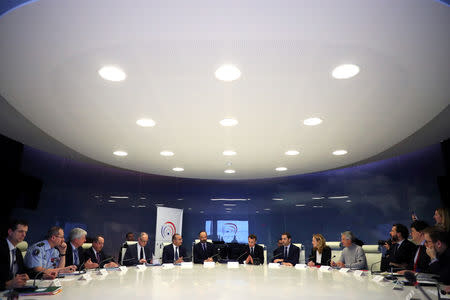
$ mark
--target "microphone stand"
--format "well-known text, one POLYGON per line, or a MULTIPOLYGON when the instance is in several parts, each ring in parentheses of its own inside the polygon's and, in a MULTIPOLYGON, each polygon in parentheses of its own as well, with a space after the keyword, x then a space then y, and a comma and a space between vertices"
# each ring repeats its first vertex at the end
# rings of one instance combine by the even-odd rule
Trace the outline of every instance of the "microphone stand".
POLYGON ((377 263, 381 263, 383 261, 381 260, 377 262, 376 262, 372 264, 371 263, 370 271, 371 275, 375 273, 371 270, 373 270, 373 266, 377 264, 377 263))
MULTIPOLYGON (((420 284, 420 283, 417 282, 416 277, 414 273, 410 271, 408 271, 404 273, 405 277, 405 278, 417 288, 418 288, 425 297, 428 300, 432 300, 430 296, 425 293, 427 292, 425 292, 420 284)), ((440 299, 439 291, 438 289, 438 296, 440 299)))

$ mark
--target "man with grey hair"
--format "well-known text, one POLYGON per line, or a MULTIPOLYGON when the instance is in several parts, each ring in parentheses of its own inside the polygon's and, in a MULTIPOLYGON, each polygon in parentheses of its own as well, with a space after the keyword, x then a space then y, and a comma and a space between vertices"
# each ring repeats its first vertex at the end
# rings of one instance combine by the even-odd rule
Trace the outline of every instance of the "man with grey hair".
POLYGON ((146 247, 149 239, 148 234, 142 231, 138 239, 138 243, 133 245, 129 245, 125 253, 123 261, 123 265, 130 266, 139 264, 152 263, 152 253, 148 246, 146 247))
POLYGON ((353 233, 350 231, 346 231, 341 234, 341 242, 344 248, 340 257, 337 263, 331 260, 331 266, 336 266, 340 268, 363 269, 367 269, 367 263, 365 253, 361 247, 353 243, 354 237, 353 233))
POLYGON ((80 228, 73 228, 69 234, 69 240, 70 242, 67 248, 66 255, 66 266, 75 265, 79 269, 83 269, 86 265, 86 268, 91 268, 94 267, 90 265, 94 264, 89 260, 85 262, 83 260, 84 255, 82 246, 86 240, 87 232, 80 228))

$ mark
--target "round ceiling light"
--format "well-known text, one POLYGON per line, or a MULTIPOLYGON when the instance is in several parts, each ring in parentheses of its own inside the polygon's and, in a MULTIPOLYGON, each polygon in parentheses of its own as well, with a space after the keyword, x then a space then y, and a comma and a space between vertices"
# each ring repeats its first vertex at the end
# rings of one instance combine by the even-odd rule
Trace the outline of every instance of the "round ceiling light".
POLYGON ((184 171, 184 168, 178 167, 174 167, 176 168, 171 169, 176 172, 180 172, 184 171))
POLYGON ((235 80, 239 78, 241 76, 241 72, 240 71, 236 66, 226 64, 228 65, 223 65, 218 68, 215 73, 216 78, 222 81, 230 82, 235 80))
POLYGON ((236 171, 232 169, 226 169, 224 172, 224 173, 231 174, 235 173, 236 171))
POLYGON ((236 152, 232 150, 225 150, 224 152, 223 150, 223 155, 226 156, 232 156, 236 155, 236 152))
POLYGON ((224 119, 219 122, 222 126, 231 127, 229 126, 234 126, 238 124, 238 121, 234 119, 228 118, 226 119, 224 119))
POLYGON ((318 125, 322 123, 322 119, 315 117, 310 118, 306 119, 303 121, 304 125, 310 126, 314 126, 318 125))
POLYGON ((118 150, 119 151, 114 151, 113 153, 114 155, 123 157, 128 155, 128 153, 124 151, 118 150))
POLYGON ((155 126, 156 122, 154 120, 150 119, 140 119, 136 121, 136 124, 142 127, 151 127, 155 126))
POLYGON ((285 155, 292 156, 298 155, 299 153, 299 151, 295 150, 289 150, 285 152, 285 155))
POLYGON ((172 156, 175 154, 171 151, 162 151, 161 150, 160 155, 165 156, 172 156))
POLYGON ((285 171, 288 169, 285 167, 277 167, 275 170, 279 172, 285 171))
POLYGON ((98 72, 98 73, 103 79, 116 82, 122 81, 126 79, 126 75, 124 71, 123 71, 119 68, 112 66, 103 66, 98 72))
POLYGON ((348 152, 349 151, 343 150, 336 150, 331 154, 338 156, 342 155, 346 155, 348 152))
POLYGON ((335 68, 332 72, 332 76, 337 79, 348 79, 358 74, 360 70, 359 66, 352 64, 344 64, 335 68))

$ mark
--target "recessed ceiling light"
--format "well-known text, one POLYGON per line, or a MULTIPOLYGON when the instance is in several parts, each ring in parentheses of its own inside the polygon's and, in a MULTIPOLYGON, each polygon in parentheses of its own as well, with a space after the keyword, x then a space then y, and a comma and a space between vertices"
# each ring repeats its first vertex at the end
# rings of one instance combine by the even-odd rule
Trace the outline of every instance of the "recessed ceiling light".
POLYGON ((114 155, 123 157, 128 155, 128 154, 127 152, 118 150, 119 151, 114 151, 113 153, 114 155))
POLYGON ((144 200, 147 198, 145 197, 141 197, 138 199, 144 200))
POLYGON ((154 120, 150 119, 138 119, 136 122, 136 124, 142 127, 152 127, 156 125, 156 122, 154 120))
POLYGON ((285 171, 288 169, 285 167, 277 167, 275 170, 279 172, 285 171))
POLYGON ((185 199, 181 198, 176 199, 179 201, 183 201, 185 199))
POLYGON ((241 72, 240 71, 236 66, 227 64, 221 66, 216 70, 215 75, 217 79, 228 82, 233 81, 237 79, 241 76, 241 72))
POLYGON ((225 210, 232 210, 232 208, 225 208, 225 210))
POLYGON ((126 196, 121 196, 111 195, 110 198, 119 199, 127 199, 130 197, 126 196))
POLYGON ((268 208, 264 208, 265 211, 270 211, 272 209, 268 208))
POLYGON ((255 211, 255 213, 259 213, 259 211, 255 211))
POLYGON ((344 195, 342 196, 329 196, 328 199, 346 199, 350 197, 348 195, 344 195))
POLYGON ((313 200, 320 200, 326 198, 324 197, 312 197, 313 200))
POLYGON ((126 79, 126 75, 124 71, 123 71, 119 68, 112 66, 106 66, 101 68, 98 72, 98 73, 103 79, 116 82, 122 81, 126 79))
POLYGON ((285 155, 294 156, 299 154, 299 151, 295 150, 289 150, 285 152, 285 155))
POLYGON ((346 200, 347 203, 351 203, 353 201, 349 200, 346 200))
POLYGON ((164 206, 164 204, 162 203, 156 203, 155 206, 164 206))
POLYGON ((344 64, 335 68, 332 72, 332 76, 337 79, 347 79, 352 77, 358 74, 360 70, 359 66, 352 64, 344 64))
POLYGON ((230 169, 226 169, 228 170, 223 171, 228 174, 232 174, 236 172, 237 171, 230 169))
POLYGON ((115 203, 117 201, 115 200, 109 199, 108 202, 111 203, 115 203))
POLYGON ((307 205, 303 204, 297 204, 294 206, 299 207, 303 207, 307 205))
POLYGON ((203 212, 205 211, 200 211, 201 214, 205 213, 203 212))
POLYGON ((342 155, 346 155, 348 152, 349 151, 343 150, 336 150, 331 154, 338 156, 342 155))
POLYGON ((209 200, 214 201, 250 201, 250 198, 212 198, 209 200))
POLYGON ((171 151, 168 151, 164 150, 166 151, 162 151, 161 150, 160 155, 165 156, 172 156, 175 154, 171 151))
POLYGON ((237 205, 235 204, 226 203, 222 205, 224 206, 228 206, 228 207, 232 206, 233 207, 237 205))
POLYGON ((172 169, 173 171, 180 172, 184 171, 184 168, 178 167, 176 167, 172 169))
POLYGON ((313 206, 313 208, 322 208, 324 207, 320 205, 317 205, 313 206))
POLYGON ((236 155, 236 152, 232 150, 225 150, 224 152, 223 150, 223 155, 227 156, 231 156, 236 155))
POLYGON ((147 206, 145 205, 139 205, 136 207, 141 208, 145 208, 147 206))
POLYGON ((224 119, 220 121, 220 124, 223 126, 228 126, 226 127, 234 126, 238 124, 238 121, 234 119, 228 118, 226 119, 224 119))
POLYGON ((314 126, 318 125, 322 123, 322 119, 315 117, 310 118, 306 119, 303 121, 304 125, 310 126, 314 126))
POLYGON ((272 198, 272 200, 277 201, 282 201, 285 199, 281 198, 272 198))

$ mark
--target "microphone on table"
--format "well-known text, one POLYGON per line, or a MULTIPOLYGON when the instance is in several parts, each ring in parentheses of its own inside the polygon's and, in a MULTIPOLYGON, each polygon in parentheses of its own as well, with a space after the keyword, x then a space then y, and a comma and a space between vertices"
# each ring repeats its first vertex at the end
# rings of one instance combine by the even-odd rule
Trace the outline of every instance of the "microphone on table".
POLYGON ((240 255, 240 256, 235 260, 240 261, 238 260, 246 254, 248 254, 248 251, 246 251, 240 255))
POLYGON ((333 255, 328 261, 327 259, 326 265, 329 265, 332 259, 336 257, 336 255, 333 255))
POLYGON ((114 259, 113 258, 112 256, 103 260, 98 263, 98 267, 95 269, 98 270, 101 268, 101 264, 114 259))
MULTIPOLYGON (((423 289, 422 287, 417 281, 416 277, 414 273, 410 271, 406 271, 404 274, 405 277, 408 281, 410 283, 420 290, 425 297, 426 299, 431 300, 431 299, 426 293, 423 289)), ((438 291, 438 296, 439 294, 439 289, 438 291)))
POLYGON ((375 273, 371 270, 373 270, 373 267, 374 265, 382 262, 382 260, 378 261, 374 263, 371 264, 370 269, 370 273, 372 274, 375 273))

